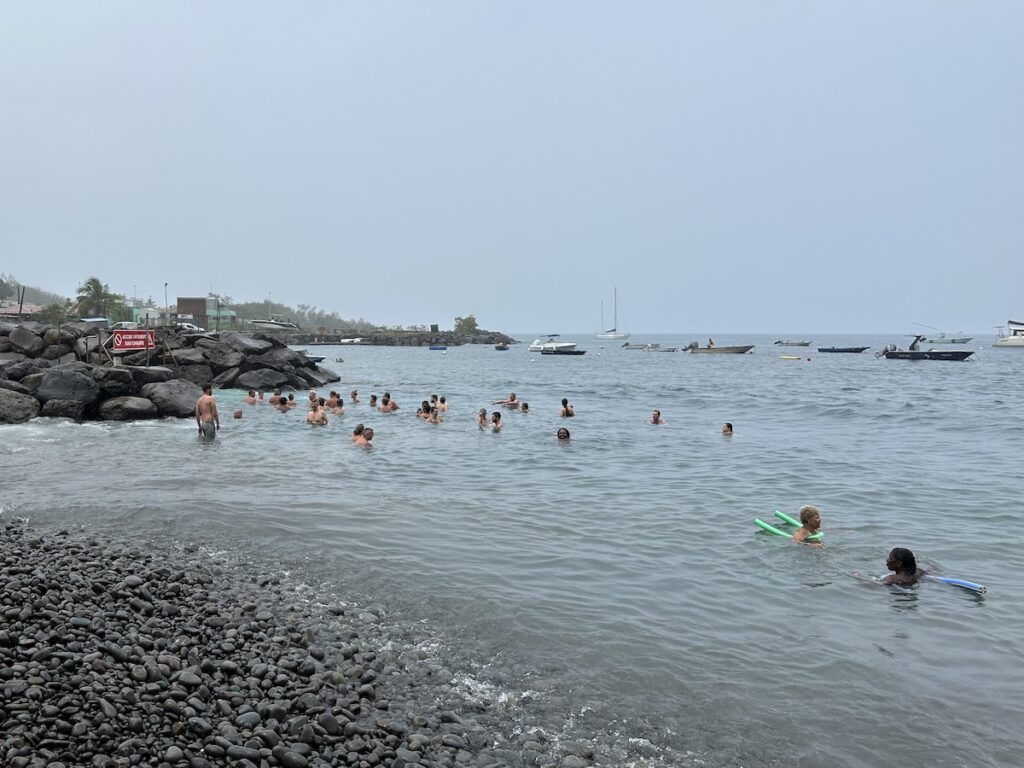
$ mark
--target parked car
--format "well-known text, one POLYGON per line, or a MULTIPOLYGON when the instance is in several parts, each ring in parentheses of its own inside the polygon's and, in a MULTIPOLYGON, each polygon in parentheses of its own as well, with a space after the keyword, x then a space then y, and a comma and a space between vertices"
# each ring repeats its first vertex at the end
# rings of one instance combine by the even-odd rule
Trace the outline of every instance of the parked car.
POLYGON ((198 326, 192 323, 188 322, 176 322, 176 328, 181 331, 190 332, 205 332, 205 329, 198 326))
POLYGON ((113 324, 109 329, 110 331, 125 330, 136 330, 141 327, 139 323, 127 321, 123 321, 113 324))

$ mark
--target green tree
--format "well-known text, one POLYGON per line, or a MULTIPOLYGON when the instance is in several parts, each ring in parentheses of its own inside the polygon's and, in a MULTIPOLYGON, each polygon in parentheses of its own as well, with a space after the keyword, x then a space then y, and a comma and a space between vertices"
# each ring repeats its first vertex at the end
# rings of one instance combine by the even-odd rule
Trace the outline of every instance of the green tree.
POLYGON ((59 326, 65 322, 73 312, 74 306, 70 299, 66 299, 63 304, 58 302, 53 303, 45 307, 39 314, 44 320, 54 325, 59 326))
POLYGON ((454 331, 458 333, 472 334, 478 331, 479 327, 476 320, 475 315, 471 314, 465 317, 455 317, 454 331))
POLYGON ((8 296, 13 295, 14 291, 12 286, 9 283, 2 279, 0 279, 0 299, 6 298, 8 296))
POLYGON ((77 303, 80 316, 105 317, 112 321, 126 320, 130 313, 126 305, 126 300, 124 296, 111 292, 108 285, 103 283, 97 277, 91 277, 78 287, 77 303))

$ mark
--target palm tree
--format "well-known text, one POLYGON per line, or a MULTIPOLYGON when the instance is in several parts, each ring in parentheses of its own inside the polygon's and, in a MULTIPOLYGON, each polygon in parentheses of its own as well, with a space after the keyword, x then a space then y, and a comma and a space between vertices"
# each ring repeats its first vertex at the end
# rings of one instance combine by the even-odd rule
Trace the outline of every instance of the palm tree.
POLYGON ((111 292, 108 286, 95 277, 91 277, 78 287, 77 303, 79 313, 84 316, 107 317, 112 320, 120 319, 126 312, 124 297, 111 292))

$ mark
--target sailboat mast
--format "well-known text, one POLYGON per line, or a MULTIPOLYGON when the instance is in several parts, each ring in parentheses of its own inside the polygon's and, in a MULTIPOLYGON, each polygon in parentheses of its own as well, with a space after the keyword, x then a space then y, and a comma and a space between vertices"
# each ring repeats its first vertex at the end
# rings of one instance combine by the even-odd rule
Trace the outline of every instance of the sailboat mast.
POLYGON ((613 330, 617 330, 617 287, 613 287, 613 293, 614 315, 613 330))

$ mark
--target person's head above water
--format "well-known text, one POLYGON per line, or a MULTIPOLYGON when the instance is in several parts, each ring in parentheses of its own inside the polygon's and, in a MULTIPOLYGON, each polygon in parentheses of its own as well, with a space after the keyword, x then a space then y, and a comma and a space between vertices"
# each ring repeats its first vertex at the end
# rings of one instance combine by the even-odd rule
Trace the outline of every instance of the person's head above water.
POLYGON ((722 432, 723 435, 733 435, 733 426, 731 422, 727 422, 723 425, 722 432))
POLYGON ((570 433, 568 429, 562 427, 557 430, 556 435, 558 440, 570 440, 570 433))
POLYGON ((805 505, 799 509, 800 522, 804 527, 816 529, 820 526, 820 513, 817 507, 812 505, 805 505))
POLYGON ((914 555, 909 549, 898 547, 892 549, 887 558, 886 564, 888 569, 896 573, 911 574, 916 574, 917 568, 916 559, 914 555))

